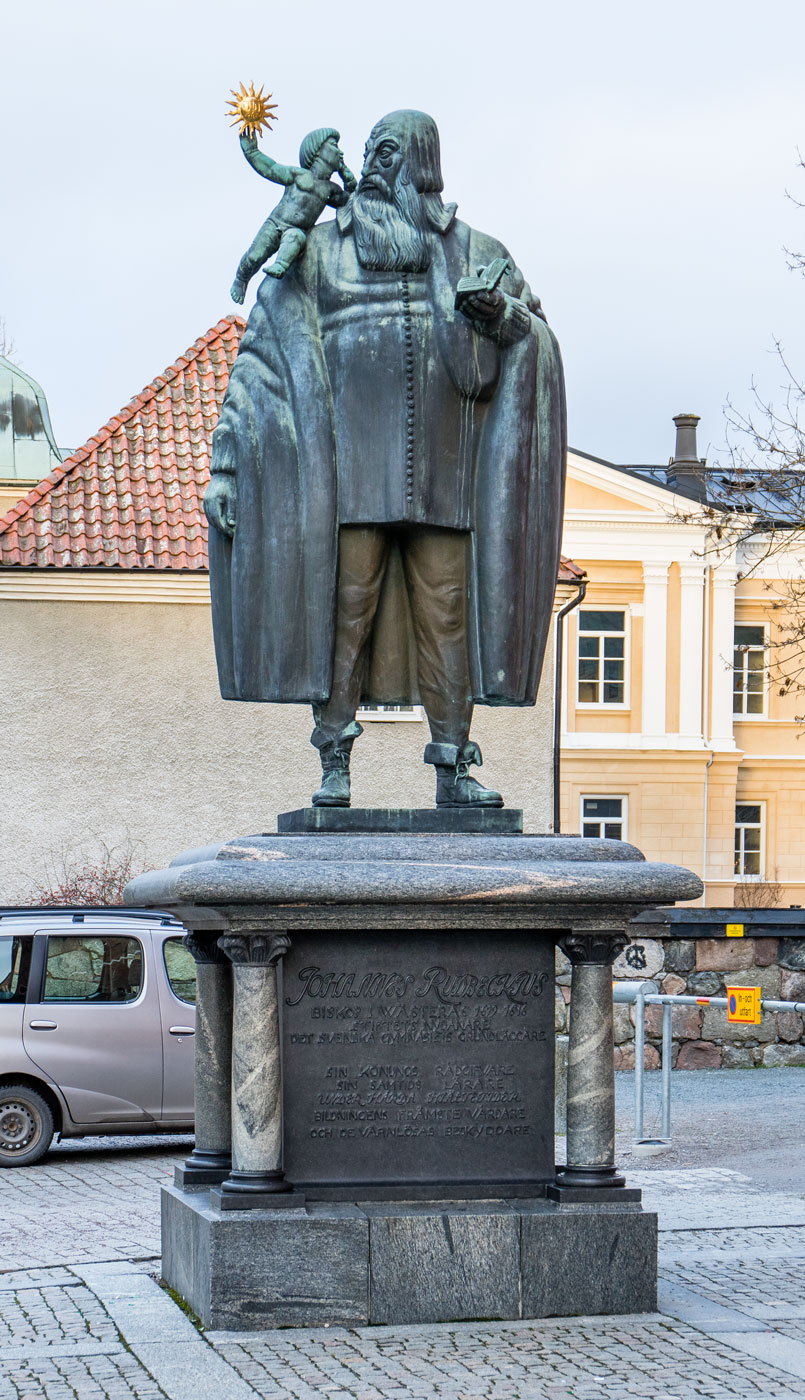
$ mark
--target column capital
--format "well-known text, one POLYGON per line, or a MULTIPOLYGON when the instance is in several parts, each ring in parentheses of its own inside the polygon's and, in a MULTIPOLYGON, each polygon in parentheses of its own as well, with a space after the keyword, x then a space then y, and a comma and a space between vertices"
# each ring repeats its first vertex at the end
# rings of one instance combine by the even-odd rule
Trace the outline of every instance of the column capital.
POLYGON ((222 965, 227 964, 229 960, 217 944, 219 936, 217 932, 191 930, 186 933, 181 941, 191 954, 196 964, 215 964, 222 965))
POLYGON ((218 945, 235 966, 275 966, 292 945, 290 939, 285 933, 251 932, 224 933, 218 940, 218 945))
POLYGON ((734 590, 737 582, 737 564, 731 561, 727 563, 720 563, 714 566, 712 572, 712 583, 714 589, 734 590))
POLYGON ((572 932, 559 939, 559 948, 570 960, 572 965, 611 965, 631 940, 625 932, 572 932))
POLYGON ((704 564, 702 560, 685 560, 679 562, 680 574, 682 585, 702 587, 704 579, 704 564))
POLYGON ((670 562, 643 561, 642 566, 644 583, 663 585, 667 583, 670 566, 670 562))

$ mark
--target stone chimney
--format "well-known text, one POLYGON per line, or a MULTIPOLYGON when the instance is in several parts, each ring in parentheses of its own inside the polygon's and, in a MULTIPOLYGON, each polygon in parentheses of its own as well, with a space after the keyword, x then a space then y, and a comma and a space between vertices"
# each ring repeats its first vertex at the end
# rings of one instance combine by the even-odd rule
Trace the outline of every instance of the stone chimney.
POLYGON ((674 455, 670 460, 666 478, 669 486, 682 489, 685 494, 694 496, 701 500, 706 499, 707 492, 704 471, 706 460, 698 458, 697 441, 697 428, 700 418, 693 414, 679 414, 673 418, 676 428, 676 442, 674 455))

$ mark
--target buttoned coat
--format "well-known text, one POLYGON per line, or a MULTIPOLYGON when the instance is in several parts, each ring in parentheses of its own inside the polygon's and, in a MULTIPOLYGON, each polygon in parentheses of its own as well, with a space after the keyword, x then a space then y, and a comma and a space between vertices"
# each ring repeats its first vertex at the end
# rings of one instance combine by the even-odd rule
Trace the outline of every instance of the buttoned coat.
MULTIPOLYGON (((457 281, 508 252, 496 241, 453 218, 445 233, 435 233, 427 273, 374 272, 360 267, 348 218, 313 228, 304 255, 281 280, 264 278, 231 374, 215 437, 213 459, 234 468, 239 495, 234 541, 210 530, 210 568, 216 653, 223 698, 283 702, 319 702, 329 699, 335 615, 339 524, 436 525, 470 531, 469 652, 473 699, 491 705, 534 705, 555 591, 561 533, 566 445, 564 385, 558 345, 513 262, 503 282, 505 313, 491 335, 480 333, 454 305, 457 281)), ((365 703, 410 703, 419 699, 410 606, 398 552, 392 549, 374 628, 365 703)))

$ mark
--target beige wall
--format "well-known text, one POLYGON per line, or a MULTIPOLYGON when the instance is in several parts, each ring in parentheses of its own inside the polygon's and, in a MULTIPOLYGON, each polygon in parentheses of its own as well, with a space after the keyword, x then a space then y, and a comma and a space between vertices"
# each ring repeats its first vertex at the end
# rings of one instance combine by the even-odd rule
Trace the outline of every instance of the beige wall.
POLYGON ((29 480, 14 478, 0 478, 0 519, 38 483, 35 479, 29 480))
MULTIPOLYGON (((27 601, 0 600, 0 673, 2 677, 2 805, 0 809, 0 902, 23 900, 42 872, 43 861, 65 843, 90 850, 128 838, 142 845, 146 864, 159 866, 190 845, 276 828, 277 812, 307 805, 320 777, 317 755, 308 742, 313 723, 306 707, 225 703, 218 694, 208 605, 134 602, 27 601)), ((479 779, 502 790, 507 806, 524 808, 526 830, 546 831, 551 817, 552 660, 549 654, 537 709, 477 709, 473 735, 485 753, 479 779)), ((434 770, 421 762, 428 729, 424 722, 368 723, 353 756, 353 803, 362 806, 433 806, 434 770)), ((68 585, 75 594, 83 581, 75 570, 68 585)))
POLYGON ((730 905, 737 897, 751 902, 805 905, 805 695, 799 648, 784 648, 800 608, 805 559, 798 557, 795 538, 788 553, 716 557, 701 522, 692 521, 685 502, 654 486, 570 454, 564 549, 590 577, 584 607, 621 607, 627 611, 627 701, 622 707, 578 706, 575 701, 577 626, 574 614, 568 618, 566 645, 568 694, 563 725, 562 776, 563 828, 578 831, 580 794, 627 797, 627 836, 649 856, 685 864, 706 878, 705 904, 730 905), (764 624, 771 647, 772 672, 762 716, 733 716, 734 623, 764 624), (761 879, 735 881, 734 866, 736 804, 762 804, 765 872, 761 879), (788 687, 783 682, 786 669, 794 678, 788 687))

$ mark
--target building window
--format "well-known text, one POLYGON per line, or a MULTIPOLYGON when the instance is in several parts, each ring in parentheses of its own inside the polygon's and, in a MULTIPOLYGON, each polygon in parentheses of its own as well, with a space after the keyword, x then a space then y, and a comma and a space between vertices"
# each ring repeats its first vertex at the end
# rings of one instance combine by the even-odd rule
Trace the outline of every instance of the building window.
POLYGON ((737 877, 762 878, 764 861, 764 803, 740 804, 736 805, 734 873, 737 877))
POLYGON ((421 721, 424 717, 424 710, 422 705, 402 704, 379 704, 377 705, 367 705, 360 708, 357 713, 357 719, 365 721, 421 721))
POLYGON ((625 705, 625 612, 621 610, 582 610, 579 615, 578 634, 578 681, 577 700, 580 705, 625 705))
POLYGON ((734 631, 734 647, 733 714, 738 715, 761 715, 765 712, 766 644, 765 628, 761 625, 736 625, 734 631))
POLYGON ((601 838, 621 840, 625 839, 627 800, 625 796, 581 796, 581 827, 583 838, 601 838))

